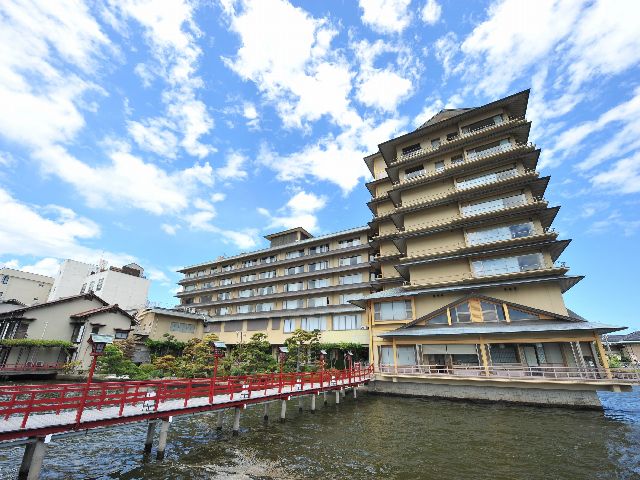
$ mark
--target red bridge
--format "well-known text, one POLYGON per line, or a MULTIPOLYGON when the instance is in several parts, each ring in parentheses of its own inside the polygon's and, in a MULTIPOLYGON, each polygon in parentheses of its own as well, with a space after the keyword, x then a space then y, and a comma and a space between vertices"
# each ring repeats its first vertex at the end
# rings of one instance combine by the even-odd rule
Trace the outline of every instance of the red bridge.
MULTIPOLYGON (((53 434, 90 429, 126 423, 162 419, 157 457, 163 458, 169 424, 172 416, 235 408, 234 433, 239 431, 240 411, 248 405, 282 400, 280 420, 284 421, 286 413, 286 401, 293 397, 311 396, 311 410, 315 412, 315 395, 335 390, 337 403, 346 388, 352 388, 355 396, 357 387, 369 381, 373 372, 372 367, 364 368, 357 367, 352 369, 306 373, 282 373, 220 377, 213 379, 190 379, 104 382, 88 384, 53 384, 0 386, 0 441, 15 444, 15 440, 23 439, 27 446, 20 471, 20 478, 38 478, 44 454, 44 446, 53 434)), ((150 452, 157 421, 149 424, 145 450, 150 452)), ((269 413, 265 407, 265 417, 269 413)))

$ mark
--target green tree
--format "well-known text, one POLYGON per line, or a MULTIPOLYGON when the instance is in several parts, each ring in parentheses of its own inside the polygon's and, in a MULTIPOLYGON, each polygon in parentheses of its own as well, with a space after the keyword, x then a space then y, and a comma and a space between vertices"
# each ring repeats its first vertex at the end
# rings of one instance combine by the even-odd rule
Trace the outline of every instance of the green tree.
POLYGON ((124 355, 124 353, 120 346, 116 344, 110 344, 105 347, 104 354, 98 358, 97 363, 98 371, 101 373, 119 375, 126 375, 133 379, 143 379, 148 378, 146 373, 145 373, 136 365, 124 355))
POLYGON ((296 371, 296 372, 313 370, 317 369, 316 362, 317 355, 320 349, 320 330, 315 330, 308 332, 301 329, 296 329, 292 334, 285 342, 285 344, 289 350, 285 364, 285 371, 296 371))

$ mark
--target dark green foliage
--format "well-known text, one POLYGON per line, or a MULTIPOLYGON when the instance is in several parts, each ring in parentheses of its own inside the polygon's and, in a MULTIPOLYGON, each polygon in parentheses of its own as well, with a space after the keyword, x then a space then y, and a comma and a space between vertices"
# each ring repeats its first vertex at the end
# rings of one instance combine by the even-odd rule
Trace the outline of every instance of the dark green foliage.
POLYGON ((156 340, 146 339, 145 345, 149 348, 150 354, 152 359, 166 355, 179 356, 181 355, 188 343, 179 341, 172 335, 168 334, 164 334, 162 340, 156 340))
POLYGON ((13 347, 47 348, 59 348, 70 349, 74 346, 70 341, 56 340, 50 340, 28 339, 8 339, 0 340, 0 346, 13 347))

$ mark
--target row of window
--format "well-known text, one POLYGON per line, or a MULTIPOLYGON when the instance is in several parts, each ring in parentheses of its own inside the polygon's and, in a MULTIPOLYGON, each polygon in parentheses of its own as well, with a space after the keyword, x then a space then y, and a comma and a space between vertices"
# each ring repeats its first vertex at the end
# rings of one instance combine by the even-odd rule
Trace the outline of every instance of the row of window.
MULTIPOLYGON (((215 309, 215 315, 221 316, 235 314, 233 313, 242 314, 257 312, 266 312, 276 310, 276 302, 264 302, 255 304, 245 304, 234 306, 226 306, 215 309)), ((281 304, 281 310, 289 310, 305 308, 316 308, 331 305, 330 297, 326 296, 313 297, 297 299, 291 299, 283 300, 281 304)), ((364 293, 340 294, 340 304, 348 304, 350 301, 359 299, 363 297, 364 293)), ((206 303, 202 301, 199 303, 206 303)))
POLYGON ((0 278, 1 283, 4 284, 8 284, 10 279, 9 275, 2 275, 0 278))
POLYGON ((99 291, 103 289, 104 278, 99 278, 96 285, 96 281, 91 281, 88 285, 88 289, 87 287, 87 283, 84 283, 81 288, 80 293, 81 294, 85 293, 85 291, 88 293, 95 291, 99 291))
MULTIPOLYGON (((331 316, 317 316, 297 318, 271 319, 271 330, 278 331, 282 329, 283 333, 291 333, 298 329, 309 331, 317 330, 322 331, 332 330, 336 331, 353 330, 357 330, 362 328, 362 316, 359 312, 354 314, 338 314, 331 316)), ((221 332, 223 327, 225 332, 238 332, 243 331, 243 321, 232 321, 234 322, 216 323, 208 325, 208 331, 213 332, 221 332)), ((256 331, 267 330, 268 326, 268 319, 255 319, 253 320, 246 320, 246 331, 256 331)))
POLYGON ((190 333, 194 333, 195 331, 195 324, 191 323, 177 322, 172 322, 171 321, 169 330, 172 332, 190 333))
MULTIPOLYGON (((487 118, 466 126, 461 127, 462 134, 465 135, 496 125, 503 123, 503 115, 495 115, 495 116, 487 118)), ((418 143, 402 148, 402 156, 408 156, 423 149, 420 143, 418 143)), ((442 138, 440 137, 429 139, 429 145, 432 150, 440 147, 442 143, 442 138)), ((456 139, 459 135, 458 130, 445 134, 446 141, 451 141, 456 139)))
MULTIPOLYGON (((229 272, 239 268, 246 268, 261 265, 266 265, 278 261, 278 255, 272 255, 264 257, 244 260, 240 262, 239 267, 235 264, 230 264, 224 265, 219 268, 215 267, 185 274, 186 279, 201 277, 221 272, 229 272)), ((330 250, 329 243, 310 247, 306 249, 300 249, 287 252, 284 255, 284 259, 287 260, 302 257, 306 255, 313 255, 327 252, 330 250)), ((362 244, 359 237, 358 237, 338 241, 338 249, 342 249, 350 247, 357 246, 362 244)))
MULTIPOLYGON (((485 301, 480 301, 482 321, 487 322, 507 322, 503 305, 485 301)), ((471 323, 472 319, 471 308, 469 302, 463 302, 448 309, 452 324, 465 323, 471 323)), ((538 320, 541 318, 536 314, 509 306, 507 306, 510 321, 517 321, 538 320)), ((449 323, 446 311, 427 320, 427 324, 442 324, 444 325, 449 323)))
MULTIPOLYGON (((276 278, 276 271, 262 272, 256 278, 256 275, 246 275, 240 278, 240 283, 249 283, 258 280, 276 278)), ((274 289, 274 286, 266 286, 253 289, 240 290, 245 293, 239 296, 266 295, 276 292, 268 289, 274 289), (256 292, 252 294, 248 292, 256 292)), ((339 276, 339 285, 345 285, 362 282, 362 273, 346 275, 339 276)), ((307 282, 307 289, 320 288, 329 286, 329 278, 323 279, 312 279, 307 282)), ((190 285, 184 286, 183 291, 186 292, 216 287, 215 282, 211 281, 198 285, 190 285)), ((294 282, 285 285, 284 292, 303 290, 303 282, 294 282)), ((361 256, 355 257, 348 257, 350 263, 346 263, 340 266, 357 265, 361 263, 361 256)), ((318 264, 310 264, 308 272, 320 271, 328 268, 328 265, 322 266, 318 266, 318 264), (312 270, 311 265, 315 265, 312 270)), ((285 272, 285 275, 292 275, 298 273, 304 273, 304 265, 297 267, 291 267, 291 273, 285 272)), ((220 279, 219 286, 227 286, 234 285, 234 282, 229 278, 220 279)))

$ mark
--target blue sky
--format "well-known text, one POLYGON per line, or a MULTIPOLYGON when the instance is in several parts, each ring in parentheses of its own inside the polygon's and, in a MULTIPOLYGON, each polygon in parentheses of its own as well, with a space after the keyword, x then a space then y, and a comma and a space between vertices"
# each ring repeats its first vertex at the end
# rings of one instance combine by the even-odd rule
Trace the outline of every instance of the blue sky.
POLYGON ((566 295, 567 305, 591 320, 640 328, 640 316, 635 308, 640 227, 640 4, 636 1, 519 1, 374 0, 290 3, 283 0, 201 2, 116 0, 89 2, 25 2, 8 0, 0 3, 0 215, 0 264, 53 276, 61 259, 70 258, 96 263, 102 258, 116 265, 133 260, 143 265, 153 282, 151 300, 172 306, 178 267, 266 246, 263 234, 300 225, 318 235, 364 224, 370 219, 364 182, 370 178, 361 157, 376 150, 378 143, 414 128, 442 108, 475 106, 530 87, 529 119, 534 122, 531 140, 543 149, 541 172, 553 176, 546 197, 562 207, 555 224, 562 237, 574 239, 561 258, 586 278, 566 295))

